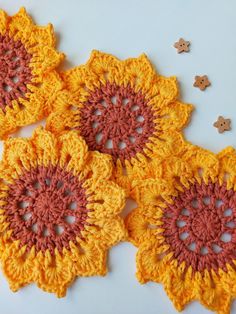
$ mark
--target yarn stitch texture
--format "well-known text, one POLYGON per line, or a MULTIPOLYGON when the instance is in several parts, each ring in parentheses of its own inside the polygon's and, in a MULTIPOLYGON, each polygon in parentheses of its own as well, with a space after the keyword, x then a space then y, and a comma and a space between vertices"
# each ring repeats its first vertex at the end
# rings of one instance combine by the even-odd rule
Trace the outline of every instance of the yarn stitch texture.
POLYGON ((64 297, 67 288, 77 276, 105 275, 107 271, 106 264, 107 249, 126 237, 123 220, 118 216, 125 204, 125 193, 121 188, 109 179, 112 173, 112 162, 110 156, 88 150, 84 141, 74 130, 58 137, 40 127, 38 127, 30 139, 18 138, 12 138, 5 141, 3 159, 0 165, 0 260, 2 268, 12 290, 16 291, 21 287, 30 283, 34 282, 45 291, 54 293, 59 297, 64 297))
POLYGON ((193 106, 184 104, 177 100, 178 96, 178 89, 175 77, 166 78, 157 74, 147 57, 143 54, 137 58, 132 58, 122 61, 111 55, 97 51, 93 51, 87 63, 62 73, 65 88, 59 92, 54 105, 54 111, 47 120, 47 128, 57 134, 62 134, 72 129, 77 131, 85 140, 90 150, 96 150, 111 155, 115 166, 113 176, 117 183, 126 189, 127 194, 129 194, 133 168, 139 168, 150 159, 161 157, 165 158, 170 146, 175 142, 177 148, 181 135, 181 130, 187 123, 193 106))
POLYGON ((144 171, 140 177, 134 180, 132 194, 138 205, 126 218, 126 225, 129 235, 129 240, 139 248, 136 258, 138 280, 142 283, 149 281, 161 282, 177 310, 181 311, 187 303, 193 300, 198 300, 207 308, 221 314, 230 314, 230 302, 236 295, 235 283, 236 273, 236 170, 236 151, 232 148, 227 148, 217 155, 192 145, 187 144, 181 158, 173 157, 159 165, 159 171, 151 166, 144 171))
POLYGON ((17 14, 11 17, 6 14, 3 10, 0 10, 0 139, 6 138, 9 134, 14 132, 20 127, 30 124, 39 120, 49 114, 51 110, 51 106, 55 99, 57 93, 62 87, 62 82, 55 69, 64 58, 64 54, 58 53, 55 49, 56 40, 52 24, 45 27, 35 25, 24 8, 21 8, 17 14))

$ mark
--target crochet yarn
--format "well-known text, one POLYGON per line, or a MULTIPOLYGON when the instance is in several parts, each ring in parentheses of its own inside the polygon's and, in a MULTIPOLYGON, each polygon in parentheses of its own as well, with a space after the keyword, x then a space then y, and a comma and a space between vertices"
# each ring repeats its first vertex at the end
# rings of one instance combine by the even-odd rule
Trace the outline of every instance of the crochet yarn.
POLYGON ((133 58, 122 61, 111 55, 97 51, 93 51, 87 63, 82 65, 61 74, 66 88, 59 92, 54 105, 54 112, 47 119, 47 129, 61 135, 69 130, 76 130, 84 138, 90 150, 97 150, 112 156, 115 166, 112 177, 129 193, 134 166, 140 167, 150 159, 155 158, 165 158, 171 144, 179 142, 178 138, 182 128, 187 124, 192 107, 177 101, 178 91, 175 77, 166 78, 157 74, 148 59, 144 54, 137 58, 133 58))
POLYGON ((235 296, 235 287, 234 282, 236 274, 235 238, 236 234, 235 208, 236 196, 235 190, 236 184, 236 151, 229 147, 217 155, 187 144, 181 158, 167 160, 162 165, 162 172, 167 172, 175 168, 175 173, 171 171, 164 178, 158 173, 147 170, 142 179, 135 180, 132 193, 138 204, 138 208, 132 211, 126 219, 126 224, 129 234, 129 239, 138 247, 137 260, 137 278, 143 284, 149 280, 163 283, 165 290, 177 309, 181 311, 187 303, 195 299, 200 301, 206 307, 218 313, 225 314, 230 313, 230 302, 235 296), (172 164, 168 169, 168 163, 172 164))
POLYGON ((1 109, 5 112, 5 107, 7 106, 12 107, 12 101, 24 96, 28 92, 27 85, 31 81, 32 77, 31 68, 30 70, 29 64, 32 56, 26 50, 24 46, 20 40, 15 41, 7 35, 0 35, 0 44, 1 42, 0 51, 1 60, 0 67, 0 72, 1 81, 0 96, 1 94, 0 105, 1 109))
MULTIPOLYGON (((206 307, 220 314, 229 314, 230 304, 236 293, 236 151, 229 147, 217 155, 186 142, 181 131, 187 124, 193 107, 178 100, 178 88, 176 77, 165 78, 156 72, 145 54, 122 61, 112 55, 93 50, 87 63, 59 74, 55 70, 65 56, 55 50, 56 39, 52 25, 44 27, 35 25, 22 7, 17 14, 11 17, 1 10, 0 15, 0 139, 4 139, 19 128, 37 121, 47 116, 46 129, 40 127, 35 130, 31 138, 11 138, 6 140, 0 167, 0 264, 12 290, 16 291, 29 283, 36 283, 39 288, 62 297, 77 276, 106 275, 106 258, 109 248, 127 238, 139 248, 136 259, 138 280, 142 283, 153 281, 161 283, 178 311, 192 300, 198 300, 206 307), (125 206, 125 197, 130 195, 139 206, 127 215, 125 224, 119 215, 125 206)), ((221 118, 226 121, 219 126, 225 130, 230 128, 230 120, 221 118)), ((190 42, 185 42, 185 52, 190 42)), ((197 86, 203 89, 211 83, 207 82, 206 86, 197 86)))
POLYGON ((170 252, 174 250, 173 259, 177 259, 179 264, 185 261, 185 267, 191 267, 193 272, 203 272, 206 268, 209 272, 212 268, 216 271, 220 268, 227 272, 226 264, 230 264, 234 266, 233 261, 235 258, 234 245, 231 240, 231 236, 232 232, 235 227, 235 223, 232 219, 236 208, 236 194, 233 189, 227 190, 225 183, 221 186, 217 183, 208 182, 207 184, 203 182, 201 184, 196 183, 187 188, 177 196, 173 198, 173 204, 165 208, 165 213, 162 219, 163 236, 170 247, 170 252), (201 258, 196 258, 201 255, 201 258))
POLYGON ((9 227, 13 231, 11 236, 13 240, 20 240, 20 247, 26 245, 28 252, 34 245, 36 252, 49 250, 53 256, 56 247, 61 254, 64 247, 69 249, 69 241, 76 242, 76 237, 81 237, 81 232, 84 228, 88 217, 87 198, 81 181, 79 180, 69 172, 65 171, 57 166, 48 165, 47 167, 41 166, 22 172, 19 179, 9 186, 8 196, 6 200, 5 213, 9 227))
POLYGON ((147 106, 147 102, 144 97, 139 91, 136 95, 130 87, 119 87, 114 84, 107 83, 107 84, 91 93, 90 97, 87 102, 81 110, 80 134, 85 140, 91 150, 97 150, 103 153, 111 154, 115 160, 120 159, 123 165, 124 165, 125 160, 129 160, 143 149, 143 144, 147 142, 149 138, 154 132, 154 124, 153 120, 154 116, 151 108, 147 106), (116 100, 113 99, 115 94, 116 100))
POLYGON ((106 253, 109 247, 124 239, 126 233, 122 219, 118 215, 125 205, 125 195, 123 190, 109 179, 112 172, 112 163, 110 157, 96 152, 88 152, 86 144, 75 131, 71 131, 61 137, 57 137, 42 128, 37 128, 31 138, 27 139, 18 138, 6 140, 3 159, 0 165, 0 201, 1 205, 0 218, 0 260, 3 271, 13 291, 29 283, 34 282, 43 290, 54 293, 59 297, 64 296, 67 288, 77 276, 106 275, 106 253))
POLYGON ((51 24, 45 27, 36 26, 26 12, 22 7, 17 14, 11 17, 7 15, 4 11, 0 10, 0 131, 0 139, 2 139, 19 128, 37 121, 48 115, 51 110, 51 106, 55 99, 56 93, 63 87, 62 82, 55 69, 65 56, 55 50, 55 35, 51 24))

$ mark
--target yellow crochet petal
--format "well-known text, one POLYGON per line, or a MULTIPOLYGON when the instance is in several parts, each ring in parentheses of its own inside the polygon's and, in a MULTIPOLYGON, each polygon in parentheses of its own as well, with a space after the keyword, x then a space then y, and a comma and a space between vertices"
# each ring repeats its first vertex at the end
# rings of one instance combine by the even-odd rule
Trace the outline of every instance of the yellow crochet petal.
POLYGON ((86 65, 90 71, 91 71, 96 75, 99 80, 96 84, 99 86, 99 82, 100 80, 101 84, 105 84, 106 83, 106 79, 111 82, 115 82, 121 77, 121 73, 116 72, 117 68, 122 63, 119 59, 115 57, 110 54, 103 53, 99 51, 95 50, 93 50, 88 61, 86 65))
POLYGON ((91 222, 92 226, 87 228, 85 234, 84 232, 86 238, 91 239, 91 241, 98 241, 102 248, 103 247, 108 248, 112 246, 125 239, 126 233, 123 220, 119 217, 117 215, 117 217, 105 219, 95 219, 91 218, 89 221, 91 222))
POLYGON ((99 185, 97 185, 95 189, 92 185, 88 186, 88 193, 91 193, 91 196, 89 198, 89 203, 87 206, 88 209, 91 209, 91 212, 89 212, 89 217, 92 218, 101 219, 106 217, 110 217, 119 214, 125 206, 125 193, 118 185, 111 181, 101 180, 99 185))
MULTIPOLYGON (((234 283, 236 279, 236 273, 234 267, 228 265, 227 270, 228 268, 228 272, 222 271, 224 270, 219 270, 219 275, 214 273, 213 274, 213 278, 215 285, 218 285, 222 287, 222 294, 224 294, 224 292, 227 292, 227 295, 231 297, 231 299, 235 298, 236 292, 236 288, 234 283)), ((222 310, 222 313, 224 313, 224 310, 222 310)), ((223 301, 222 304, 223 306, 224 301, 222 300, 223 301)), ((235 262, 234 260, 234 264, 235 266, 235 262)), ((218 302, 221 300, 217 300, 218 302)), ((225 301, 225 305, 227 304, 225 301)), ((227 307, 224 308, 227 309, 227 307)))
POLYGON ((218 155, 219 160, 220 164, 220 168, 219 179, 220 184, 222 184, 225 182, 227 183, 227 187, 228 189, 233 188, 235 188, 236 180, 236 155, 235 151, 232 147, 228 147, 221 151, 218 155))
MULTIPOLYGON (((4 120, 10 124, 13 132, 13 130, 25 125, 25 124, 32 123, 38 119, 41 119, 43 116, 42 106, 42 102, 44 102, 44 99, 41 93, 38 90, 33 93, 28 95, 30 96, 26 99, 21 98, 17 100, 12 101, 12 108, 8 107, 6 109, 6 114, 4 114, 2 110, 1 113, 1 119, 2 125, 4 120)), ((3 130, 1 131, 3 135, 9 131, 3 126, 3 130)))
POLYGON ((56 43, 56 38, 53 26, 50 22, 47 26, 40 26, 34 25, 32 37, 31 36, 32 43, 40 43, 45 44, 46 42, 48 46, 54 47, 56 43))
POLYGON ((0 34, 4 34, 6 30, 7 24, 7 19, 8 21, 7 14, 2 10, 0 10, 0 34))
MULTIPOLYGON (((158 222, 155 218, 150 218, 150 215, 144 215, 143 212, 147 212, 144 208, 142 213, 138 208, 137 208, 131 211, 127 216, 125 220, 125 224, 129 235, 129 239, 133 244, 137 246, 144 242, 146 238, 147 240, 151 237, 157 237, 160 232, 160 228, 158 228, 158 222)), ((154 212, 154 207, 153 210, 154 212)))
POLYGON ((34 56, 33 56, 31 65, 32 69, 32 74, 40 80, 42 80, 45 73, 49 72, 50 71, 56 67, 62 62, 64 58, 64 54, 60 53, 58 53, 55 49, 51 47, 45 46, 43 51, 41 47, 38 47, 38 49, 34 48, 34 56))
POLYGON ((170 201, 171 197, 172 196, 174 192, 173 187, 168 181, 164 180, 147 179, 145 180, 137 181, 136 185, 137 186, 133 189, 132 194, 134 197, 136 202, 144 206, 162 206, 164 201, 170 201))
POLYGON ((36 156, 33 148, 29 140, 30 139, 18 138, 12 138, 10 139, 4 143, 4 148, 3 159, 5 160, 5 164, 7 164, 12 170, 12 176, 16 176, 16 174, 20 174, 24 168, 28 170, 33 166, 35 165, 34 161, 36 156))
POLYGON ((90 276, 99 275, 103 276, 107 273, 107 269, 106 264, 107 254, 106 250, 102 249, 99 243, 92 241, 85 242, 83 241, 79 241, 79 245, 75 245, 71 242, 71 258, 73 262, 73 272, 78 276, 90 276))
POLYGON ((125 86, 130 85, 134 88, 137 93, 140 90, 148 94, 146 94, 147 99, 153 97, 153 95, 156 91, 155 90, 154 82, 156 74, 156 73, 153 67, 148 58, 144 53, 137 58, 131 58, 127 59, 122 62, 123 64, 122 72, 123 76, 121 83, 125 85, 125 86))
POLYGON ((7 279, 11 290, 15 292, 16 291, 23 286, 30 283, 36 279, 36 273, 34 272, 35 266, 35 254, 33 248, 29 254, 25 255, 25 249, 23 246, 20 250, 16 241, 5 245, 4 252, 1 256, 1 260, 3 272, 7 279))
POLYGON ((39 253, 37 256, 37 271, 38 275, 37 282, 38 287, 47 292, 56 293, 57 297, 61 297, 65 296, 67 288, 72 282, 74 280, 73 265, 72 261, 69 254, 65 250, 62 257, 57 251, 53 258, 47 250, 45 255, 39 253))
POLYGON ((22 39, 22 37, 25 41, 29 39, 30 38, 27 38, 26 34, 29 35, 33 28, 33 22, 29 15, 27 13, 24 7, 21 7, 18 13, 17 13, 13 16, 10 18, 9 27, 9 31, 11 36, 12 34, 15 38, 16 39, 22 39))
MULTIPOLYGON (((54 104, 57 98, 58 92, 62 89, 63 85, 62 81, 59 74, 54 70, 51 70, 51 71, 45 74, 42 82, 38 87, 36 84, 36 88, 34 85, 30 86, 28 86, 29 90, 35 93, 37 98, 41 97, 44 99, 41 103, 41 109, 42 113, 37 116, 36 116, 39 120, 42 116, 43 117, 47 116, 52 112, 54 104)), ((33 107, 31 101, 29 101, 28 106, 24 104, 27 109, 28 112, 32 111, 31 107, 33 107)))
POLYGON ((35 149, 35 151, 37 155, 37 161, 39 165, 44 165, 46 166, 50 164, 55 165, 57 164, 58 160, 58 148, 57 146, 58 142, 56 138, 52 133, 48 132, 42 127, 39 127, 34 131, 31 142, 35 149))
MULTIPOLYGON (((215 155, 212 153, 206 150, 196 146, 189 146, 189 147, 186 151, 182 156, 182 158, 187 165, 187 162, 190 166, 192 171, 191 173, 191 177, 194 177, 199 183, 202 179, 207 183, 209 179, 215 182, 215 180, 218 175, 219 167, 219 163, 215 155)), ((183 173, 180 177, 184 177, 186 174, 183 173)))
POLYGON ((180 102, 176 101, 161 109, 160 111, 160 115, 156 120, 158 127, 163 131, 176 130, 180 130, 187 125, 191 113, 193 109, 193 106, 191 105, 184 104, 180 102))
POLYGON ((59 111, 54 113, 53 113, 47 118, 46 125, 46 129, 51 131, 52 132, 60 135, 66 132, 66 131, 76 129, 76 127, 79 123, 79 118, 77 114, 75 112, 71 111, 59 111), (62 119, 64 122, 64 124, 61 124, 62 119))
POLYGON ((121 163, 120 160, 117 160, 116 165, 117 166, 113 167, 113 172, 112 177, 115 182, 124 189, 127 197, 130 195, 132 187, 132 183, 131 179, 132 175, 132 166, 127 160, 126 163, 126 167, 124 168, 121 163))
MULTIPOLYGON (((52 114, 48 117, 47 118, 46 123, 46 127, 49 122, 51 117, 51 116, 56 114, 57 113, 62 113, 66 110, 64 109, 78 108, 72 106, 77 106, 77 102, 76 104, 71 93, 64 89, 62 90, 58 90, 54 101, 52 104, 52 114), (53 112, 53 111, 56 107, 58 109, 57 112, 53 112)), ((66 113, 73 113, 73 110, 67 110, 66 113)), ((63 82, 63 86, 65 87, 65 79, 63 82)), ((49 126, 53 128, 53 124, 49 126)), ((57 125, 57 129, 59 126, 60 125, 57 125)), ((72 124, 71 127, 73 127, 72 124)))
POLYGON ((43 109, 42 104, 44 101, 43 95, 41 94, 39 90, 35 90, 35 93, 29 95, 27 99, 20 98, 20 99, 12 101, 12 108, 8 107, 6 109, 6 114, 0 108, 0 123, 1 127, 0 136, 1 138, 5 138, 9 133, 12 133, 22 126, 33 123, 37 120, 42 119, 43 115, 43 109))
POLYGON ((0 130, 0 138, 3 140, 7 138, 8 134, 13 133, 17 131, 17 127, 15 125, 14 121, 9 121, 9 119, 1 113, 1 109, 0 112, 0 125, 3 127, 0 130))
POLYGON ((111 176, 113 168, 112 160, 110 156, 108 155, 102 154, 96 151, 92 151, 94 152, 88 152, 88 156, 87 159, 86 164, 83 169, 83 176, 89 181, 91 185, 95 185, 95 186, 99 183, 98 179, 109 179, 111 176))
POLYGON ((173 265, 168 265, 166 270, 163 275, 163 282, 165 290, 167 294, 173 303, 175 307, 178 311, 182 311, 186 304, 195 299, 196 295, 193 288, 192 275, 190 267, 184 274, 184 267, 178 266, 180 267, 176 267, 173 265))
MULTIPOLYGON (((163 107, 163 105, 169 104, 170 102, 174 101, 178 97, 178 93, 177 78, 174 76, 167 78, 162 76, 158 76, 156 85, 157 84, 160 97, 160 99, 161 100, 157 101, 158 106, 154 105, 154 109, 156 107, 157 109, 163 107)), ((154 101, 151 102, 154 103, 154 101)))
MULTIPOLYGON (((179 155, 183 154, 186 148, 186 143, 182 135, 176 131, 167 131, 159 134, 158 137, 151 137, 151 141, 147 144, 146 143, 147 148, 144 149, 145 154, 150 158, 153 159, 159 158, 157 159, 162 160, 168 157, 175 155, 179 155)), ((133 164, 135 164, 137 160, 132 160, 133 164)))
POLYGON ((161 245, 161 241, 152 237, 149 242, 143 242, 139 249, 137 253, 136 259, 137 271, 136 275, 138 280, 142 283, 144 283, 150 280, 154 280, 158 283, 168 270, 168 264, 169 256, 162 257, 166 250, 166 246, 161 245))
POLYGON ((72 171, 75 173, 77 173, 82 170, 82 167, 87 157, 87 147, 85 142, 81 137, 80 138, 76 132, 73 131, 63 135, 59 137, 60 145, 60 158, 59 163, 62 167, 67 164, 67 170, 72 171))
MULTIPOLYGON (((97 87, 99 87, 99 83, 97 75, 91 70, 85 66, 82 65, 62 73, 62 77, 66 85, 66 87, 70 92, 68 96, 73 98, 74 103, 75 107, 77 101, 79 105, 81 102, 86 101, 89 94, 89 90, 93 90, 97 87)), ((64 90, 63 93, 67 93, 67 90, 64 90)), ((65 104, 66 106, 66 101, 65 104)))
POLYGON ((229 314, 230 312, 231 292, 224 289, 223 285, 221 285, 221 282, 219 276, 213 273, 211 275, 206 271, 203 276, 198 275, 197 281, 196 292, 196 296, 203 305, 211 310, 220 314, 229 314))
MULTIPOLYGON (((142 165, 138 164, 138 163, 134 165, 132 170, 130 174, 131 179, 132 177, 132 182, 131 186, 134 188, 139 181, 143 179, 150 178, 154 178, 156 177, 161 178, 163 175, 163 161, 161 158, 157 158, 152 160, 147 159, 143 160, 142 165)), ((172 157, 166 156, 166 160, 167 158, 171 158, 172 157)))

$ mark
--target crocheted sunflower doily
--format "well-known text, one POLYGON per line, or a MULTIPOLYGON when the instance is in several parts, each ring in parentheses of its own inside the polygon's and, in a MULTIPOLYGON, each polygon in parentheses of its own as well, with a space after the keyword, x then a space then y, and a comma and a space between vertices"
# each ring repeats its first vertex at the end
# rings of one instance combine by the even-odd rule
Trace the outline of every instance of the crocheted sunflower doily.
POLYGON ((55 70, 64 57, 63 53, 58 53, 55 49, 55 37, 52 24, 45 27, 36 26, 26 12, 22 7, 16 15, 10 17, 2 10, 0 10, 0 139, 4 138, 9 134, 17 130, 17 128, 33 123, 41 119, 51 111, 51 105, 55 98, 57 91, 62 88, 62 82, 55 70))
POLYGON ((230 310, 230 303, 236 294, 236 217, 236 151, 229 147, 217 155, 190 145, 181 158, 172 158, 168 168, 168 159, 163 165, 162 172, 171 172, 164 179, 159 177, 161 171, 154 172, 147 171, 147 176, 134 182, 134 189, 132 194, 138 204, 138 208, 132 211, 126 218, 126 224, 129 234, 129 240, 139 247, 136 259, 137 267, 137 278, 142 283, 149 281, 161 282, 171 300, 179 312, 189 302, 196 299, 208 308, 222 314, 228 314, 230 310))
POLYGON ((55 293, 59 297, 64 296, 67 288, 77 276, 106 275, 106 255, 108 248, 123 239, 126 235, 123 221, 118 215, 125 205, 125 193, 121 188, 109 179, 112 172, 112 164, 110 156, 101 154, 97 152, 88 152, 84 140, 73 130, 59 137, 57 137, 42 128, 37 128, 30 139, 16 138, 8 139, 5 143, 3 159, 0 165, 0 201, 1 205, 0 218, 0 260, 3 271, 9 282, 10 288, 14 291, 29 283, 34 282, 43 290, 55 293))
POLYGON ((47 120, 47 129, 59 134, 72 130, 78 130, 79 134, 84 138, 90 150, 94 150, 111 155, 115 164, 114 173, 115 180, 129 193, 131 179, 134 165, 138 169, 151 158, 166 157, 169 151, 169 146, 174 143, 177 151, 183 141, 180 134, 181 129, 185 126, 193 106, 181 103, 177 100, 178 90, 175 77, 166 78, 157 74, 148 59, 144 54, 137 58, 132 58, 122 61, 111 55, 97 51, 93 51, 87 63, 83 65, 62 73, 62 77, 65 84, 65 89, 59 93, 54 105, 55 112, 51 114, 47 120))

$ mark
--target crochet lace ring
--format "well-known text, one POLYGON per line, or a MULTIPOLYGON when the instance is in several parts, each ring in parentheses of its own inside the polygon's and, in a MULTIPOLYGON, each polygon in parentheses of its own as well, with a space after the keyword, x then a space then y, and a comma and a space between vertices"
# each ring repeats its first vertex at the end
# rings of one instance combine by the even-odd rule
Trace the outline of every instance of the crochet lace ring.
POLYGON ((48 249, 53 255, 55 247, 61 252, 63 247, 69 249, 69 241, 76 241, 76 237, 81 237, 81 233, 86 223, 87 214, 88 210, 86 209, 87 201, 85 191, 82 186, 82 182, 71 174, 58 167, 52 166, 45 167, 41 166, 23 173, 10 185, 4 209, 6 220, 9 224, 8 228, 12 231, 12 240, 20 240, 20 246, 27 245, 27 251, 35 244, 36 251, 44 251, 48 249))
POLYGON ((173 198, 173 204, 169 205, 165 208, 163 218, 163 235, 169 247, 169 252, 173 252, 172 259, 177 259, 180 265, 184 261, 186 267, 192 266, 193 272, 213 269, 216 270, 220 268, 227 271, 226 263, 229 263, 232 267, 236 267, 233 262, 236 257, 236 252, 235 248, 236 240, 236 225, 235 221, 236 209, 236 193, 233 189, 227 190, 225 185, 220 186, 218 183, 200 184, 196 183, 188 189, 185 188, 178 196, 173 198))
POLYGON ((21 97, 24 98, 28 90, 26 85, 31 81, 32 77, 31 68, 30 70, 29 64, 31 60, 31 55, 26 50, 23 44, 20 40, 15 41, 15 40, 7 35, 0 35, 0 107, 5 113, 6 106, 12 107, 12 101, 21 97))
POLYGON ((112 155, 114 160, 120 159, 123 164, 125 160, 129 160, 139 152, 143 151, 144 146, 154 131, 154 114, 150 106, 148 106, 148 101, 140 90, 137 94, 130 86, 119 86, 114 83, 106 83, 106 84, 92 91, 87 101, 80 110, 80 130, 81 134, 85 139, 90 149, 95 150, 112 155))

